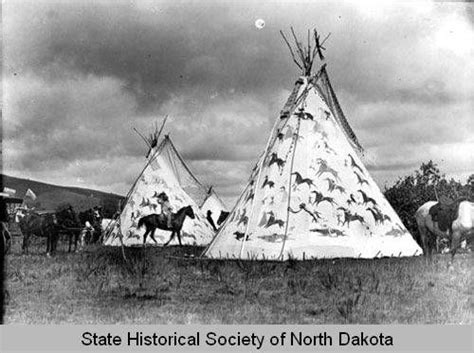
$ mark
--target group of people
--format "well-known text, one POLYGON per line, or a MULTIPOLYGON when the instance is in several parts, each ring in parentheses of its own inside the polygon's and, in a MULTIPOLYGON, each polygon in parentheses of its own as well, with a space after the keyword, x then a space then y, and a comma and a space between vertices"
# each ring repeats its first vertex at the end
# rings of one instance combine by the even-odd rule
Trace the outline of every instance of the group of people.
MULTIPOLYGON (((67 205, 50 212, 46 211, 39 211, 32 207, 24 207, 18 208, 14 216, 21 232, 23 236, 23 251, 28 253, 28 246, 29 238, 33 235, 47 239, 47 253, 51 253, 55 251, 56 244, 61 234, 67 236, 69 240, 69 252, 74 247, 75 250, 84 248, 86 243, 93 243, 99 241, 101 234, 102 209, 99 205, 85 211, 77 213, 71 205, 67 205)), ((8 219, 4 225, 2 222, 2 233, 6 233, 5 230, 8 231, 8 219)))

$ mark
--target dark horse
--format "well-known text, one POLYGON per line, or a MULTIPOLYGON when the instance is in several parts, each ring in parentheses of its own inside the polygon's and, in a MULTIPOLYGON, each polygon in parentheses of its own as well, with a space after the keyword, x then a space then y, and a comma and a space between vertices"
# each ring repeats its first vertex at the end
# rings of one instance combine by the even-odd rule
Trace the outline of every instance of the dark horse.
POLYGON ((37 213, 29 213, 20 220, 19 225, 24 237, 22 248, 24 253, 28 254, 28 243, 31 235, 35 235, 39 237, 44 237, 47 239, 46 254, 49 256, 55 252, 58 239, 58 224, 56 216, 54 213, 39 214, 37 213))
POLYGON ((193 210, 191 206, 187 206, 180 209, 177 213, 173 213, 171 219, 171 226, 169 229, 167 226, 167 222, 166 217, 159 214, 151 214, 143 217, 139 219, 137 228, 139 228, 145 224, 146 230, 143 240, 143 244, 146 244, 146 239, 149 234, 151 238, 155 243, 158 243, 155 238, 154 235, 156 228, 164 230, 172 231, 170 238, 163 246, 167 246, 176 234, 178 237, 179 245, 182 246, 181 237, 180 233, 186 216, 188 216, 192 219, 196 218, 195 217, 193 210))
POLYGON ((74 245, 74 250, 77 251, 77 245, 79 238, 81 228, 81 224, 79 219, 77 215, 71 206, 56 211, 56 215, 60 233, 67 235, 69 244, 68 251, 70 253, 72 249, 72 245, 74 245))

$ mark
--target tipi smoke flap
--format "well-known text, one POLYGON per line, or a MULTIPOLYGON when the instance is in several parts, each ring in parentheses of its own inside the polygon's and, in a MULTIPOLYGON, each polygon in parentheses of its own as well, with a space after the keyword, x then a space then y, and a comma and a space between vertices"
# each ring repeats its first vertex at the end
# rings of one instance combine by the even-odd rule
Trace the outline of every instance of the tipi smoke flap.
POLYGON ((423 253, 370 176, 359 156, 362 148, 344 116, 329 80, 325 64, 313 75, 311 69, 316 54, 322 59, 322 45, 318 34, 314 32, 315 49, 305 48, 295 39, 299 61, 286 40, 295 61, 304 73, 296 82, 292 92, 278 117, 263 154, 253 170, 248 183, 226 221, 204 253, 203 257, 214 258, 264 259, 273 260, 352 257, 369 258, 388 256, 411 256, 423 253))

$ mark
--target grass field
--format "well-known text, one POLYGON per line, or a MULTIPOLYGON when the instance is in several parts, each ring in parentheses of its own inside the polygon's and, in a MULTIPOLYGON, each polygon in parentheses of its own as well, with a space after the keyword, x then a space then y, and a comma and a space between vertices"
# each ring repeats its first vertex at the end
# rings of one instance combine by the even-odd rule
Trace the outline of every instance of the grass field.
POLYGON ((6 259, 6 285, 8 296, 4 322, 9 323, 90 323, 101 324, 114 323, 169 324, 337 324, 352 323, 365 324, 472 323, 472 255, 459 254, 452 269, 447 268, 448 256, 438 255, 429 263, 423 257, 368 260, 346 259, 275 263, 263 262, 218 261, 183 259, 183 255, 198 255, 202 249, 191 248, 147 248, 146 263, 143 259, 143 249, 126 249, 127 263, 123 261, 120 248, 92 247, 81 253, 69 254, 65 252, 66 245, 62 245, 54 258, 46 258, 43 246, 38 240, 32 247, 29 255, 21 255, 20 237, 14 237, 13 247, 6 259))

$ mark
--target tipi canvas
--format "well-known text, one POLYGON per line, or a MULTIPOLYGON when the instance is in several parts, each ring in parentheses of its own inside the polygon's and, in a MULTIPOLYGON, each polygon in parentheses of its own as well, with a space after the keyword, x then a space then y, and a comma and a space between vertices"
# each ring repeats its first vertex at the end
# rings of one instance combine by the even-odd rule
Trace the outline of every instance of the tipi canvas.
MULTIPOLYGON (((160 207, 157 201, 157 197, 162 191, 167 194, 174 212, 185 206, 192 206, 195 215, 194 219, 189 218, 185 219, 181 233, 182 242, 186 245, 207 245, 213 238, 214 232, 199 206, 198 202, 204 202, 207 194, 206 188, 202 186, 189 170, 173 145, 168 135, 150 154, 145 167, 128 194, 124 207, 117 221, 112 224, 104 239, 104 245, 119 245, 123 242, 124 246, 142 245, 145 227, 137 228, 139 218, 152 213, 160 213, 160 207)), ((155 232, 155 237, 159 244, 163 244, 167 242, 172 232, 158 229, 155 232)), ((176 236, 170 244, 173 245, 179 243, 176 236)), ((155 244, 148 236, 146 244, 155 244)))
POLYGON ((223 202, 216 193, 212 187, 208 190, 208 195, 202 204, 201 209, 204 214, 207 215, 207 212, 211 211, 211 217, 213 221, 216 226, 218 225, 218 221, 222 211, 226 212, 227 209, 223 202))
POLYGON ((361 161, 358 154, 362 149, 340 108, 324 65, 315 75, 310 72, 315 53, 322 54, 318 36, 315 31, 316 44, 313 53, 310 48, 303 49, 297 41, 300 64, 304 75, 297 80, 294 88, 276 122, 264 152, 254 169, 247 185, 225 223, 204 253, 203 257, 216 258, 264 259, 273 260, 352 257, 369 258, 387 256, 410 256, 421 254, 421 250, 381 192, 361 161))

